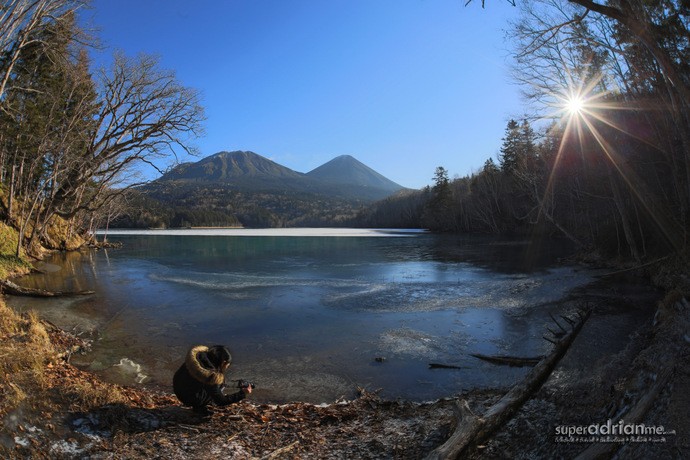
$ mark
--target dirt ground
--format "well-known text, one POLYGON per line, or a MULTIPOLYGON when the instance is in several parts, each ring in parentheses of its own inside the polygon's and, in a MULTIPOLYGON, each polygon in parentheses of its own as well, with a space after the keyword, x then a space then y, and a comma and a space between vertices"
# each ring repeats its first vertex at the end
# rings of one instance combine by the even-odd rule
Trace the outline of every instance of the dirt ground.
MULTIPOLYGON (((95 459, 146 458, 186 459, 255 458, 385 458, 423 458, 447 439, 456 427, 455 403, 464 398, 474 413, 480 415, 505 394, 507 388, 466 392, 442 400, 425 403, 383 400, 373 393, 362 392, 358 399, 323 405, 296 403, 281 405, 258 404, 250 400, 215 410, 212 416, 203 418, 180 406, 173 395, 160 389, 116 387, 122 402, 97 406, 86 411, 74 410, 64 389, 67 384, 101 388, 113 387, 61 360, 49 367, 46 381, 57 401, 48 409, 37 410, 30 404, 7 415, 2 422, 1 453, 14 458, 91 458, 95 459)), ((536 394, 492 438, 480 441, 462 455, 466 458, 571 458, 593 445, 593 436, 558 436, 557 428, 617 424, 619 420, 663 428, 663 434, 603 443, 608 449, 601 457, 636 458, 690 458, 690 304, 682 297, 666 300, 657 311, 658 294, 631 281, 590 285, 564 305, 565 312, 588 304, 594 311, 560 365, 536 394), (651 394, 651 403, 638 420, 627 419, 658 381, 659 392, 651 394), (637 311, 635 322, 621 312, 637 311)), ((61 349, 71 349, 78 340, 60 331, 51 330, 51 338, 61 349)))

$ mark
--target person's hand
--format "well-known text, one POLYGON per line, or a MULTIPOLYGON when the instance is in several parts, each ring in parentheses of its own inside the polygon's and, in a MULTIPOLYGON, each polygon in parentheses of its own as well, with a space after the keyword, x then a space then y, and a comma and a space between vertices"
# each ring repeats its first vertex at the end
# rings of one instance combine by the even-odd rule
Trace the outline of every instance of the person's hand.
POLYGON ((243 392, 247 395, 252 393, 252 387, 250 384, 249 386, 243 387, 241 388, 243 392))

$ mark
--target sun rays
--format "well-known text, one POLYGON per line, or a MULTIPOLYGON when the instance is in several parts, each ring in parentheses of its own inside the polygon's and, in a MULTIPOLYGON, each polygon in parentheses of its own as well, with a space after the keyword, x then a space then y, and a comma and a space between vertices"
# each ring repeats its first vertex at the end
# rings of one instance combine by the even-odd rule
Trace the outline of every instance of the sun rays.
POLYGON ((646 193, 645 183, 629 165, 626 156, 633 154, 630 139, 635 139, 658 150, 659 146, 633 132, 627 127, 634 115, 620 116, 622 111, 638 111, 639 109, 629 102, 623 101, 618 93, 607 90, 602 76, 592 76, 586 81, 579 79, 568 73, 568 83, 550 94, 553 104, 553 111, 549 118, 558 120, 562 135, 548 179, 542 203, 546 203, 546 199, 553 191, 555 178, 565 156, 577 152, 585 162, 598 152, 603 157, 595 164, 609 168, 610 185, 613 189, 619 177, 636 200, 654 220, 666 237, 674 246, 679 247, 679 243, 674 236, 670 219, 665 218, 663 211, 654 205, 650 194, 646 193))

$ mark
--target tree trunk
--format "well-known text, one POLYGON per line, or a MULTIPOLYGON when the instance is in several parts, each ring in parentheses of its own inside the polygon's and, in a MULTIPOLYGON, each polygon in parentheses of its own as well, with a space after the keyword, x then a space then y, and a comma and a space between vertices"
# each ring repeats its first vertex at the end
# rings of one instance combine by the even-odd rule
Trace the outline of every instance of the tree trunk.
POLYGON ((607 162, 607 170, 610 184, 615 205, 621 221, 621 224, 628 249, 631 255, 636 262, 640 261, 639 251, 638 253, 637 243, 634 237, 632 227, 629 221, 628 215, 619 186, 617 179, 614 176, 609 164, 607 162))
POLYGON ((95 291, 85 290, 87 291, 48 291, 40 289, 28 288, 20 286, 8 280, 0 280, 0 287, 7 293, 11 295, 20 296, 43 297, 75 296, 84 295, 90 295, 95 293, 95 291))
POLYGON ((504 397, 491 407, 480 417, 470 411, 466 401, 458 402, 459 420, 455 430, 448 441, 430 453, 426 460, 451 459, 456 459, 470 448, 486 440, 495 431, 512 417, 515 412, 527 401, 532 394, 538 390, 547 379, 559 361, 564 355, 590 315, 590 311, 586 311, 577 323, 573 324, 571 331, 564 336, 556 343, 552 352, 541 360, 521 383, 514 386, 504 397))

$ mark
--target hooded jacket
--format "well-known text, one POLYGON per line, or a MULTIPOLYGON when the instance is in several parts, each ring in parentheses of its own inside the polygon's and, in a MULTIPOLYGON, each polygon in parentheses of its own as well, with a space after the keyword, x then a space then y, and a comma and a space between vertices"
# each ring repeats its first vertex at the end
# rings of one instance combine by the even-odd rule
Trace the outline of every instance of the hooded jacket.
POLYGON ((226 395, 222 392, 225 381, 225 377, 221 369, 221 355, 226 361, 231 362, 231 356, 225 347, 219 346, 209 347, 198 345, 191 348, 187 354, 184 362, 174 375, 173 380, 173 388, 177 397, 184 405, 196 408, 202 408, 212 402, 217 405, 222 406, 237 402, 245 398, 245 394, 241 390, 234 394, 226 395))

